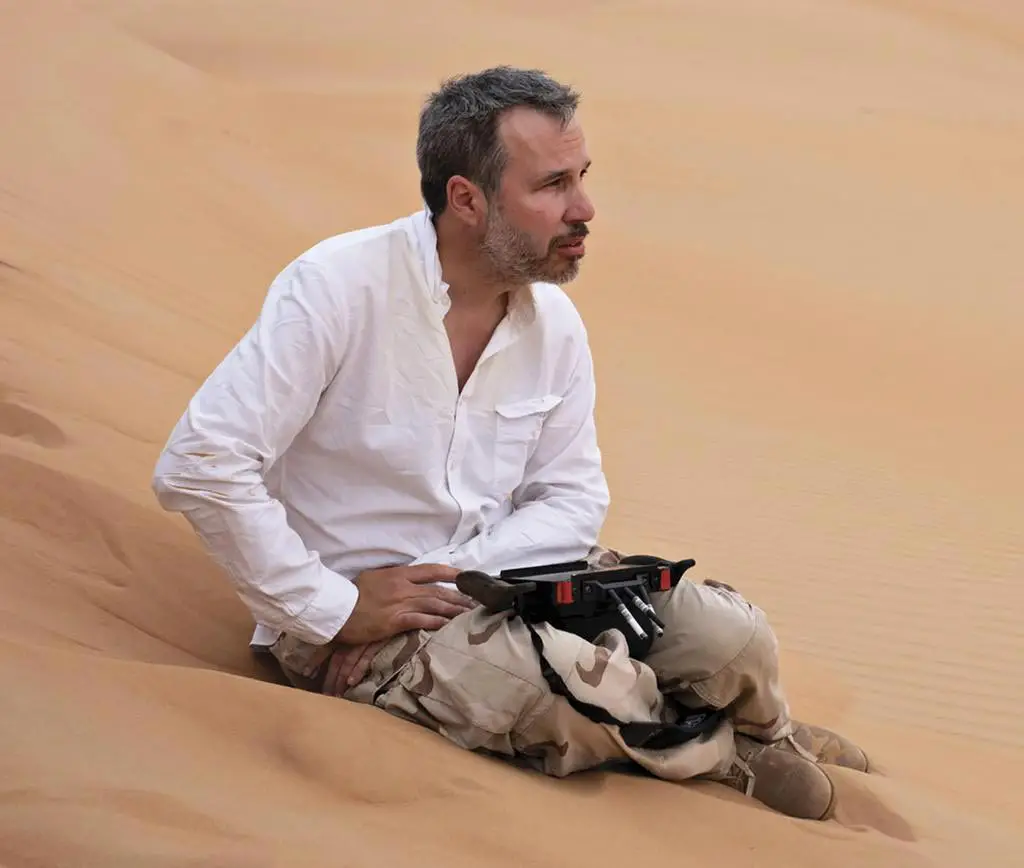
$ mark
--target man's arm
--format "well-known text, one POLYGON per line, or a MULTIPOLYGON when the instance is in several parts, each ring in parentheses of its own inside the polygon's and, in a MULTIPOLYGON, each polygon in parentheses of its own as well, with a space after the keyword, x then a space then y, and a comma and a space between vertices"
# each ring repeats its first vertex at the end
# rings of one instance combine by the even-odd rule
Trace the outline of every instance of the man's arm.
POLYGON ((332 638, 347 620, 358 599, 356 584, 326 568, 288 525, 282 504, 270 496, 264 484, 263 471, 279 457, 314 413, 322 393, 336 373, 341 361, 347 325, 318 266, 300 259, 290 264, 272 283, 257 321, 195 394, 173 430, 155 468, 152 484, 159 503, 166 509, 184 514, 214 560, 227 572, 237 592, 256 620, 319 645, 332 638))
POLYGON ((446 562, 459 569, 478 569, 494 574, 505 568, 578 559, 585 557, 598 538, 610 500, 597 440, 594 414, 596 395, 592 356, 584 334, 579 346, 575 367, 562 402, 551 411, 544 423, 536 448, 526 467, 523 480, 512 495, 514 511, 477 536, 451 551, 444 550, 428 554, 423 560, 446 562))

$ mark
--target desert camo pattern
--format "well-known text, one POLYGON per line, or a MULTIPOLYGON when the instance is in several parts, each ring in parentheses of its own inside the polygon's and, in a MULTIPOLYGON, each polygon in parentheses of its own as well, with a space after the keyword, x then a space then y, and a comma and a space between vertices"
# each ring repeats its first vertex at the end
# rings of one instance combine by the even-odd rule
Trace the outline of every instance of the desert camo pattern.
MULTIPOLYGON (((557 777, 612 762, 631 760, 664 779, 721 778, 728 772, 735 755, 734 734, 739 733, 770 741, 789 735, 793 726, 779 677, 777 641, 764 613, 731 587, 715 583, 695 583, 684 578, 670 591, 652 594, 650 599, 666 627, 643 662, 630 658, 625 637, 617 630, 607 630, 593 643, 545 624, 534 625, 551 666, 579 700, 601 706, 622 722, 673 722, 679 714, 667 695, 683 706, 729 708, 728 719, 708 737, 660 751, 626 746, 616 727, 591 721, 549 688, 526 626, 510 612, 490 613, 481 607, 462 614, 437 631, 414 631, 393 637, 374 657, 366 677, 343 694, 346 700, 369 704, 428 729, 466 749, 507 757, 557 777)), ((318 648, 284 634, 271 650, 294 685, 316 691, 319 680, 299 676, 318 648)), ((605 548, 594 555, 595 562, 613 563, 618 554, 605 548)))

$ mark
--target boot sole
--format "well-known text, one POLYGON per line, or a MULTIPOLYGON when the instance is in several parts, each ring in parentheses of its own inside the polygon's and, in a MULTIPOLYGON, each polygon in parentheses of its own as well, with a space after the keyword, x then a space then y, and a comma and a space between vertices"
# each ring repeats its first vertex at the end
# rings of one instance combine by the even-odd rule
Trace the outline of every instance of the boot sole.
POLYGON ((830 776, 823 769, 823 773, 829 778, 830 792, 829 802, 824 811, 820 816, 813 820, 819 822, 828 821, 834 817, 837 800, 837 793, 835 785, 830 776))

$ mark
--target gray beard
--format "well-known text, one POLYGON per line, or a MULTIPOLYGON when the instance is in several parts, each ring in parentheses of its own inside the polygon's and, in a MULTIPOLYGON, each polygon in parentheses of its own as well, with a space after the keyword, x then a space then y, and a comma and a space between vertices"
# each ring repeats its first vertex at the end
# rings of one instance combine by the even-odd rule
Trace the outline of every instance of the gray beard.
POLYGON ((511 285, 524 285, 534 282, 547 282, 560 285, 570 282, 576 278, 579 272, 579 261, 558 259, 552 247, 542 255, 538 255, 529 236, 504 219, 496 207, 489 216, 486 234, 481 246, 481 251, 496 281, 511 285))

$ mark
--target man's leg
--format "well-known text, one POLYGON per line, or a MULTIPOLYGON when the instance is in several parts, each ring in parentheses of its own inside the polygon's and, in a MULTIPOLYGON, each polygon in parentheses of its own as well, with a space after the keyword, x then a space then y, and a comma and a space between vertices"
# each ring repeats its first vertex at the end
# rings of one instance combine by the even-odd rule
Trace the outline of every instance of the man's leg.
POLYGON ((763 611, 745 599, 738 591, 720 583, 699 584, 683 579, 670 591, 651 595, 654 607, 667 629, 655 640, 645 662, 656 672, 660 689, 683 706, 727 709, 735 734, 735 761, 728 770, 708 775, 761 800, 783 813, 810 818, 824 818, 832 814, 834 789, 826 774, 815 766, 819 763, 838 765, 867 772, 868 758, 858 747, 834 732, 792 719, 779 672, 778 642, 763 611))
POLYGON ((673 591, 653 595, 652 602, 669 629, 655 641, 646 662, 658 673, 660 688, 685 705, 700 704, 729 709, 737 734, 763 742, 776 744, 820 762, 868 771, 867 755, 846 739, 828 730, 791 719, 780 677, 778 643, 764 612, 746 600, 738 591, 719 583, 696 584, 683 579, 673 591))
MULTIPOLYGON (((645 662, 656 670, 661 690, 686 706, 730 707, 737 734, 768 742, 796 742, 795 752, 814 755, 816 761, 867 771, 869 764, 866 754, 846 739, 826 729, 791 719, 779 672, 778 642, 764 612, 746 600, 739 591, 724 583, 708 581, 700 585, 684 578, 673 591, 652 594, 652 603, 668 628, 663 636, 656 638, 645 662)), ((594 566, 616 566, 623 556, 619 551, 596 546, 587 557, 594 566)))
MULTIPOLYGON (((523 622, 507 613, 491 614, 480 608, 458 617, 428 639, 390 683, 377 693, 375 704, 389 712, 421 723, 463 747, 521 759, 550 775, 563 776, 612 761, 628 762, 632 757, 615 728, 595 722, 575 711, 564 697, 553 693, 542 673, 540 659, 523 622)), ((605 644, 594 645, 573 634, 541 624, 533 626, 543 642, 545 658, 578 700, 602 706, 618 720, 660 722, 667 716, 666 704, 653 670, 629 658, 626 643, 618 634, 610 633, 605 644)), ((667 778, 684 779, 722 767, 732 748, 731 733, 722 732, 703 743, 694 743, 685 760, 680 756, 674 764, 661 763, 656 772, 667 778)))
MULTIPOLYGON (((610 762, 629 762, 641 755, 647 768, 665 779, 683 780, 730 767, 734 753, 732 728, 727 724, 707 738, 667 752, 636 752, 625 745, 616 728, 595 722, 574 710, 565 698, 552 692, 542 673, 540 660, 522 621, 506 613, 488 614, 482 607, 459 616, 435 633, 416 631, 396 637, 376 654, 365 679, 344 693, 346 699, 375 705, 390 713, 425 726, 466 749, 517 758, 550 775, 563 776, 610 762)), ((671 717, 653 669, 629 658, 626 642, 616 631, 607 634, 603 644, 594 645, 573 634, 539 624, 534 627, 544 643, 544 655, 577 700, 602 706, 621 721, 661 722, 671 717)), ((272 650, 295 686, 318 690, 318 682, 298 675, 316 648, 284 636, 272 650)))
MULTIPOLYGON (((737 734, 730 719, 707 737, 658 751, 629 746, 615 727, 595 723, 574 710, 564 697, 554 694, 543 677, 539 659, 523 621, 479 608, 456 618, 436 633, 415 632, 396 637, 375 656, 365 680, 345 693, 347 699, 374 704, 388 712, 419 723, 467 749, 523 758, 550 775, 560 776, 613 761, 632 760, 661 778, 679 781, 704 777, 733 785, 775 809, 796 817, 821 818, 831 809, 832 784, 816 765, 797 754, 763 753, 763 744, 737 734)), ((617 631, 607 631, 596 644, 542 624, 534 625, 543 642, 545 657, 577 700, 601 706, 619 720, 634 722, 672 722, 676 712, 666 704, 663 690, 687 705, 729 707, 743 731, 775 739, 789 733, 789 713, 777 683, 776 645, 763 615, 740 598, 685 581, 654 601, 668 627, 644 663, 630 659, 624 637, 617 631)), ((286 669, 302 670, 313 648, 285 637, 273 650, 286 669)), ((317 690, 293 674, 292 683, 317 690)))
POLYGON ((728 708, 736 733, 767 741, 775 741, 790 735, 792 728, 789 707, 780 681, 777 640, 764 612, 746 600, 737 592, 716 585, 698 584, 683 578, 671 591, 651 594, 651 602, 666 627, 664 634, 656 638, 645 661, 657 674, 661 690, 686 706, 728 708))

